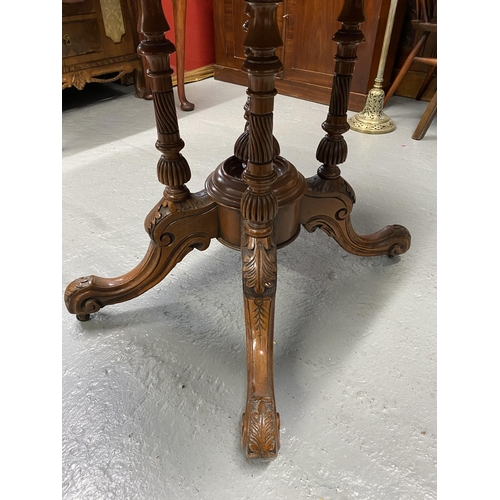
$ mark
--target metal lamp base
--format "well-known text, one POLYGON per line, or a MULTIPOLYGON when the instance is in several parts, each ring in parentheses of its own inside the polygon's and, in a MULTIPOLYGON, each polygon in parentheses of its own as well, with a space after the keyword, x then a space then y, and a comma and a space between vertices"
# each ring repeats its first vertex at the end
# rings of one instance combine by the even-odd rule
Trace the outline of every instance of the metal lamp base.
POLYGON ((385 94, 382 88, 377 84, 369 91, 364 108, 361 112, 349 119, 348 122, 352 130, 362 133, 371 134, 382 134, 391 132, 396 129, 395 122, 383 112, 383 107, 385 94))

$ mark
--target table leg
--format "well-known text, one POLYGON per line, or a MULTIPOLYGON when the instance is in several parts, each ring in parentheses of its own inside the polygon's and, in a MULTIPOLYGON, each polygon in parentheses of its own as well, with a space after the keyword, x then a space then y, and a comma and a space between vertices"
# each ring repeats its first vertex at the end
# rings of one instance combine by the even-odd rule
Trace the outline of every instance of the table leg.
POLYGON ((147 61, 147 73, 151 86, 157 130, 156 148, 162 153, 157 165, 158 179, 165 187, 162 199, 146 218, 145 225, 151 240, 147 253, 139 265, 123 275, 113 278, 90 276, 76 279, 67 286, 65 293, 66 308, 81 321, 89 320, 91 314, 108 305, 130 300, 145 292, 158 283, 193 249, 204 250, 209 246, 211 239, 218 237, 218 208, 214 201, 208 197, 204 191, 192 195, 185 184, 190 180, 191 172, 187 161, 180 152, 185 146, 180 136, 173 92, 170 63, 170 56, 176 48, 164 35, 170 29, 163 15, 161 0, 142 0, 139 4, 139 30, 143 37, 137 52, 147 61))
POLYGON ((184 80, 185 64, 185 48, 186 24, 187 0, 173 0, 174 24, 176 52, 177 72, 177 87, 179 99, 181 103, 181 109, 185 111, 190 111, 194 109, 194 104, 188 101, 185 94, 185 84, 184 80))
POLYGON ((277 22, 276 11, 279 1, 248 0, 248 4, 255 13, 250 22, 245 42, 247 58, 243 66, 249 77, 248 98, 248 157, 243 177, 248 186, 241 199, 241 212, 243 223, 241 247, 247 347, 247 402, 243 420, 242 446, 248 458, 274 459, 279 450, 279 416, 276 411, 273 374, 273 348, 274 314, 277 276, 276 247, 274 231, 274 221, 278 211, 278 199, 272 187, 278 176, 274 168, 275 151, 273 133, 273 112, 276 75, 283 66, 274 51, 282 44, 277 22))
POLYGON ((301 222, 310 233, 318 228, 334 238, 341 247, 353 254, 363 256, 387 255, 392 256, 406 252, 410 246, 410 234, 407 229, 399 225, 388 226, 372 234, 366 235, 358 235, 351 224, 350 216, 355 199, 354 189, 341 177, 339 165, 346 161, 348 149, 343 134, 349 130, 347 114, 350 86, 355 65, 357 46, 365 40, 359 25, 364 21, 363 0, 346 0, 339 21, 343 24, 332 40, 338 43, 330 104, 327 117, 321 128, 327 133, 320 142, 315 156, 320 163, 317 175, 307 179, 308 188, 302 201, 301 222))

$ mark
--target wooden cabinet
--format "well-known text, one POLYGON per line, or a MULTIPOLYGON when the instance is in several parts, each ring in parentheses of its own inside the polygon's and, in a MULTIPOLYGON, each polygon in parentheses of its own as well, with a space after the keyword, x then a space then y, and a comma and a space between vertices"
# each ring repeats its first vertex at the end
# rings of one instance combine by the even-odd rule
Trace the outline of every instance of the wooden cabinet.
MULTIPOLYGON (((276 88, 280 93, 326 104, 329 103, 334 64, 334 58, 337 48, 332 38, 341 25, 337 20, 343 6, 343 0, 285 0, 279 5, 278 16, 284 45, 278 52, 284 67, 283 71, 276 80, 276 88)), ((252 13, 244 0, 214 0, 215 48, 215 78, 224 81, 247 85, 247 75, 240 70, 245 57, 243 44, 245 39, 244 23, 252 13)), ((365 42, 358 47, 358 59, 353 76, 349 101, 349 109, 353 111, 361 111, 364 106, 367 94, 374 84, 374 80, 377 74, 390 4, 390 0, 365 0, 365 22, 360 26, 365 36, 365 42)), ((393 29, 384 75, 384 88, 388 89, 405 11, 405 2, 399 2, 393 29)))
POLYGON ((137 34, 135 24, 132 20, 132 14, 128 0, 62 0, 62 89, 74 86, 80 90, 89 82, 108 82, 122 79, 127 80, 133 77, 137 96, 144 97, 144 83, 141 60, 136 52, 137 44, 137 34))

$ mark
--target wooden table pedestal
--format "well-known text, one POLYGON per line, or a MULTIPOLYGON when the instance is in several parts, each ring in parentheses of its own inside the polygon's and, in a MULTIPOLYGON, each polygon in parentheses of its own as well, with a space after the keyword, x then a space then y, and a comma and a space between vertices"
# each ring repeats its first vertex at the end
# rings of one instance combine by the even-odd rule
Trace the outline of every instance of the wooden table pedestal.
POLYGON ((282 44, 275 11, 282 0, 247 0, 251 12, 245 44, 247 57, 242 69, 248 73, 248 82, 245 129, 235 143, 234 154, 220 164, 208 178, 204 190, 192 194, 186 186, 192 175, 187 161, 180 152, 185 145, 179 134, 169 58, 175 47, 163 36, 169 29, 161 9, 161 0, 141 0, 139 4, 139 30, 144 36, 137 52, 146 59, 152 90, 158 137, 156 145, 161 154, 157 167, 159 181, 165 186, 162 198, 146 218, 145 227, 151 241, 147 252, 141 263, 124 275, 112 279, 93 276, 76 279, 66 289, 65 298, 67 309, 83 322, 105 306, 133 299, 157 284, 193 249, 204 250, 215 237, 224 244, 241 251, 247 354, 247 401, 243 419, 242 446, 248 458, 273 459, 278 454, 280 421, 275 404, 273 373, 273 334, 277 271, 276 251, 294 241, 302 226, 310 232, 320 228, 348 252, 361 256, 400 255, 410 247, 410 233, 401 225, 390 225, 370 235, 359 235, 353 228, 350 217, 355 199, 354 191, 342 176, 338 165, 346 161, 347 147, 343 134, 348 131, 347 108, 350 85, 358 46, 364 40, 360 25, 364 21, 362 0, 346 0, 339 19, 342 26, 334 37, 337 47, 331 99, 327 116, 322 128, 326 132, 317 149, 316 158, 320 164, 316 175, 306 179, 280 153, 278 141, 273 135, 273 111, 276 75, 283 67, 275 52, 282 44))

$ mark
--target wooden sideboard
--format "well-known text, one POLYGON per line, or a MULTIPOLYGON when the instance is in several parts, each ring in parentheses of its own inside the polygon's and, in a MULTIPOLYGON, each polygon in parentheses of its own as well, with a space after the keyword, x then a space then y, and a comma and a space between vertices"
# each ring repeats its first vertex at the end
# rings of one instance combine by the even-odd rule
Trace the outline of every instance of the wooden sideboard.
MULTIPOLYGON (((329 104, 336 46, 331 37, 342 25, 337 21, 344 2, 330 0, 285 0, 278 7, 278 22, 284 44, 277 52, 283 62, 284 70, 277 76, 276 87, 280 93, 325 104, 329 104)), ((243 45, 245 38, 244 24, 249 18, 247 13, 248 9, 244 0, 214 0, 215 50, 215 79, 243 85, 247 85, 247 75, 240 70, 245 58, 243 45)), ((349 109, 353 111, 361 111, 364 106, 367 94, 374 84, 374 80, 377 74, 390 4, 390 0, 365 0, 365 21, 361 26, 366 40, 358 48, 358 59, 354 71, 349 99, 349 109)), ((398 6, 384 73, 384 89, 389 89, 392 71, 405 12, 405 2, 401 1, 398 6)))
POLYGON ((80 90, 89 82, 109 82, 119 80, 127 81, 133 76, 137 97, 144 97, 145 92, 143 71, 141 61, 136 51, 138 43, 137 32, 130 5, 128 0, 62 0, 62 89, 74 86, 80 90))

